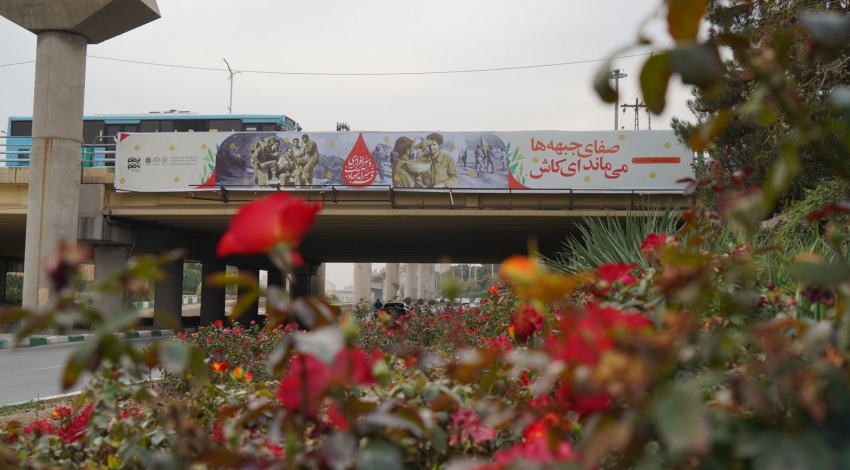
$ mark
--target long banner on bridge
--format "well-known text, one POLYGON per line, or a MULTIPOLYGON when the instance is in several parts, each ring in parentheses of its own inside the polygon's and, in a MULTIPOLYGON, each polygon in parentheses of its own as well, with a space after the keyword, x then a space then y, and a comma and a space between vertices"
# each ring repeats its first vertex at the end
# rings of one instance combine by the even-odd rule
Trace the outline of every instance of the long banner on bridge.
POLYGON ((226 188, 230 190, 323 187, 359 189, 414 188, 569 190, 605 191, 636 190, 679 192, 684 185, 676 181, 693 176, 692 164, 693 152, 679 143, 672 131, 603 131, 581 132, 551 131, 525 131, 521 132, 434 132, 220 133, 123 133, 118 136, 115 176, 115 189, 130 191, 182 191, 226 188))

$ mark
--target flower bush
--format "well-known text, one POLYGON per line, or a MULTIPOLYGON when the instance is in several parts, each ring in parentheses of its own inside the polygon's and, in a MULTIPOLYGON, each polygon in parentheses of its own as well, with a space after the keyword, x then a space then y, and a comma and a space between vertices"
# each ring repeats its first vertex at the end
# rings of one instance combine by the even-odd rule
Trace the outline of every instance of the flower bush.
MULTIPOLYGON (((49 420, 10 423, 0 430, 0 466, 118 468, 480 468, 696 469, 845 468, 850 459, 847 431, 850 418, 850 257, 839 231, 826 227, 832 258, 803 250, 786 257, 777 247, 759 246, 756 224, 801 169, 798 145, 810 145, 844 177, 850 174, 843 164, 850 150, 837 135, 850 135, 844 120, 800 121, 796 102, 785 100, 792 78, 783 73, 782 55, 774 51, 747 62, 750 73, 768 83, 757 90, 760 97, 697 130, 691 144, 710 148, 712 136, 733 117, 766 120, 782 105, 790 135, 780 143, 784 153, 761 185, 753 182, 748 169, 724 176, 724 181, 690 180, 691 189, 710 188, 718 193, 720 213, 693 208, 681 213, 681 222, 638 239, 615 257, 583 256, 583 263, 552 269, 534 254, 511 256, 501 266, 502 285, 493 286, 480 308, 433 310, 420 307, 401 318, 362 309, 345 315, 322 299, 289 299, 269 288, 266 325, 214 325, 172 341, 156 342, 143 351, 114 337, 135 323, 135 313, 98 312, 74 303, 69 281, 90 250, 65 243, 47 265, 59 297, 54 312, 3 311, 0 320, 24 320, 18 338, 45 327, 84 319, 95 333, 69 360, 61 380, 68 389, 85 369, 97 371, 96 379, 73 409, 56 409, 49 420), (167 397, 123 367, 161 368, 180 393, 167 397)), ((301 262, 296 250, 312 225, 319 206, 282 194, 245 204, 218 246, 221 255, 265 253, 285 274, 301 262)), ((686 82, 709 89, 720 75, 710 68, 718 42, 695 42, 707 2, 670 0, 666 11, 676 50, 652 56, 640 77, 650 109, 662 109, 667 80, 676 72, 686 82), (710 76, 698 81, 697 68, 710 76)), ((802 17, 803 36, 777 36, 771 49, 798 39, 815 58, 835 53, 835 37, 850 30, 849 19, 825 13, 802 17)), ((142 289, 140 280, 178 256, 167 253, 156 260, 131 266, 114 278, 131 291, 142 289)), ((711 37, 749 59, 748 39, 733 29, 711 37)), ((847 202, 830 205, 808 215, 810 221, 850 211, 847 202)), ((831 106, 843 114, 850 108, 847 90, 838 89, 831 106)), ((245 279, 218 276, 212 283, 233 281, 259 295, 259 287, 245 279)), ((605 78, 595 84, 602 97, 614 99, 605 78)))

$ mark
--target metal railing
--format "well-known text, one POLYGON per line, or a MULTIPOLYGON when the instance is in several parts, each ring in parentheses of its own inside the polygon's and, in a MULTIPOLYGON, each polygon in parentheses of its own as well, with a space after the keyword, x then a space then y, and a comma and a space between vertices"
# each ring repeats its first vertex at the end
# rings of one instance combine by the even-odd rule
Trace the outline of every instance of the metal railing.
MULTIPOLYGON (((114 167, 116 144, 113 137, 107 136, 99 136, 90 144, 85 144, 81 145, 81 159, 84 168, 96 166, 114 167), (112 139, 111 143, 106 141, 106 139, 112 139), (101 166, 96 164, 100 162, 104 163, 101 166)), ((8 166, 15 166, 28 167, 31 160, 32 138, 28 136, 12 136, 0 135, 0 163, 16 163, 20 165, 5 165, 8 166), (9 143, 7 139, 29 139, 30 143, 9 143), (17 157, 5 157, 8 155, 14 155, 17 157), (9 150, 10 147, 16 150, 9 150)))

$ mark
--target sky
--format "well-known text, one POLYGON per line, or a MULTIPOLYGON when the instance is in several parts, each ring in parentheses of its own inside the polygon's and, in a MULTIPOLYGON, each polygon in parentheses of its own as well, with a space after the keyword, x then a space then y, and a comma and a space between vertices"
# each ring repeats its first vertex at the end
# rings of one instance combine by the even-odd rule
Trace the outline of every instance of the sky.
MULTIPOLYGON (((231 83, 227 72, 146 65, 105 59, 224 69, 224 58, 237 73, 233 83, 233 113, 286 114, 300 123, 305 131, 335 131, 337 122, 348 122, 352 131, 604 130, 614 127, 614 105, 602 102, 592 89, 592 78, 605 57, 646 53, 667 48, 672 42, 658 19, 648 21, 645 31, 655 46, 619 52, 623 47, 635 42, 641 20, 654 15, 662 0, 430 0, 424 3, 395 0, 320 0, 296 2, 287 0, 156 0, 163 18, 88 49, 84 113, 178 110, 227 114, 231 83), (579 64, 493 72, 379 76, 331 76, 264 74, 248 71, 348 73, 451 71, 551 64, 583 61, 579 64)), ((10 115, 32 115, 34 64, 4 65, 35 60, 36 36, 0 17, 0 129, 4 129, 10 115)), ((671 116, 693 120, 686 106, 689 88, 673 81, 665 114, 652 117, 652 129, 669 129, 671 116)), ((638 89, 639 70, 647 56, 618 59, 613 64, 629 75, 620 81, 621 104, 641 99, 638 89)), ((340 286, 352 283, 352 264, 336 264, 328 267, 327 278, 340 286)), ((634 111, 620 112, 620 127, 634 128, 634 111)), ((641 130, 646 128, 646 112, 640 112, 641 130)))

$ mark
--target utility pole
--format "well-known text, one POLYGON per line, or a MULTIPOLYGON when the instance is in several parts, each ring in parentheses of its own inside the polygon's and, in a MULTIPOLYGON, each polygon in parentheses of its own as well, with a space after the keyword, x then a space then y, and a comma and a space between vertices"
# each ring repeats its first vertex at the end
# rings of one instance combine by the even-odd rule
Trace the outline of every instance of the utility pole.
POLYGON ((225 58, 223 60, 227 66, 229 72, 230 88, 230 97, 228 109, 230 114, 232 114, 232 109, 233 89, 233 79, 235 75, 240 73, 242 73, 238 71, 234 72, 229 65, 225 58))
POLYGON ((648 108, 646 109, 648 124, 648 130, 651 130, 651 113, 649 109, 648 108))
POLYGON ((627 104, 622 105, 624 115, 627 108, 635 108, 635 113, 634 130, 639 130, 639 112, 640 108, 645 108, 646 105, 639 102, 637 97, 634 105, 625 105, 627 104))
POLYGON ((615 69, 610 72, 609 79, 615 79, 615 90, 617 98, 615 101, 614 112, 615 122, 614 129, 619 131, 618 120, 618 110, 619 104, 618 100, 619 96, 619 89, 618 82, 619 84, 619 79, 628 77, 626 73, 622 73, 621 69, 615 69))

